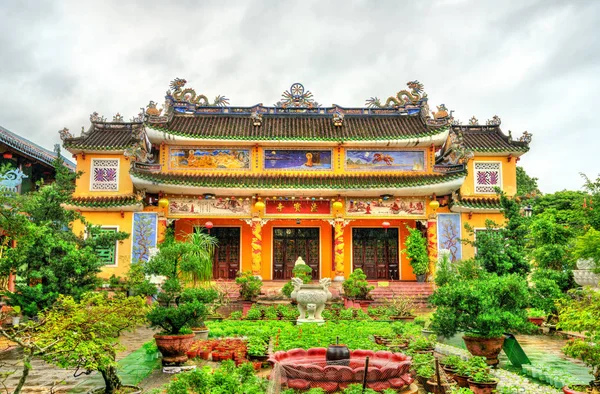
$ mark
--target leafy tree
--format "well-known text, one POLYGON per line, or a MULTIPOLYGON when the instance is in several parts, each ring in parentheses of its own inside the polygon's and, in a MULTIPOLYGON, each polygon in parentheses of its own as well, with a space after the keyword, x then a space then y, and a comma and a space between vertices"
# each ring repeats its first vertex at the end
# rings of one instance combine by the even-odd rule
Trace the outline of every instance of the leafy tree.
POLYGON ((583 207, 584 203, 584 199, 589 199, 589 195, 582 191, 569 191, 565 190, 550 194, 546 194, 539 198, 533 199, 532 205, 534 216, 549 212, 554 216, 556 223, 572 229, 575 235, 582 235, 589 223, 588 215, 583 207))
POLYGON ((519 205, 514 199, 510 199, 498 189, 500 204, 506 220, 503 226, 489 220, 485 221, 486 231, 478 232, 476 238, 474 229, 467 223, 465 227, 474 240, 463 241, 477 248, 476 259, 486 271, 503 275, 514 273, 524 275, 528 273, 530 269, 525 256, 525 249, 528 231, 527 226, 527 219, 521 215, 519 205))
POLYGON ((115 393, 122 385, 116 371, 116 353, 123 348, 118 342, 119 335, 124 331, 132 330, 143 323, 147 308, 143 297, 128 297, 118 294, 110 298, 104 293, 85 293, 78 302, 71 296, 60 296, 51 308, 39 314, 37 321, 31 320, 11 329, 0 327, 0 334, 21 347, 23 351, 23 372, 14 393, 18 394, 23 387, 31 369, 31 360, 36 357, 64 368, 76 368, 76 375, 80 372, 86 374, 96 370, 100 372, 104 379, 106 387, 105 392, 109 394, 115 393))
POLYGON ((591 228, 582 236, 578 237, 576 242, 574 254, 579 259, 588 259, 592 260, 595 264, 595 271, 600 273, 600 231, 593 228, 591 228))
POLYGON ((532 177, 527 174, 523 167, 517 165, 516 169, 517 191, 517 196, 523 199, 535 198, 536 196, 541 195, 540 191, 537 184, 538 178, 532 177))
POLYGON ((589 193, 589 198, 586 203, 587 206, 585 210, 588 217, 589 223, 592 226, 597 230, 600 230, 600 176, 599 174, 595 180, 591 179, 584 174, 581 174, 584 179, 584 184, 583 188, 589 193))
POLYGON ((64 209, 63 205, 69 201, 74 190, 74 182, 78 175, 71 172, 64 166, 60 153, 54 163, 56 170, 56 179, 53 184, 41 186, 39 190, 24 196, 6 195, 0 196, 0 227, 7 233, 7 238, 16 242, 16 247, 6 249, 0 258, 0 274, 7 275, 11 273, 16 274, 15 293, 5 292, 10 304, 20 306, 26 316, 35 316, 39 312, 51 306, 61 294, 73 296, 77 300, 86 292, 95 289, 98 283, 97 275, 100 271, 103 263, 99 259, 96 252, 97 248, 114 246, 115 242, 127 238, 127 233, 104 233, 97 227, 88 224, 79 213, 64 209), (72 223, 78 219, 86 225, 89 236, 85 238, 82 234, 77 235, 72 232, 72 223))
POLYGON ((405 252, 410 261, 414 275, 423 275, 429 272, 429 257, 427 251, 427 241, 419 229, 407 227, 409 233, 405 241, 406 247, 405 252))

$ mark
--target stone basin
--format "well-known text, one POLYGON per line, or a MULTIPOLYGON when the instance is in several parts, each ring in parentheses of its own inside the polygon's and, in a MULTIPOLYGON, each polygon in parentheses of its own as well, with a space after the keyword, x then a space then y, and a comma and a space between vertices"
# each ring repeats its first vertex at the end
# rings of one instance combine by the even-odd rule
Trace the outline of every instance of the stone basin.
POLYGON ((280 351, 273 354, 269 359, 275 371, 279 370, 281 378, 281 384, 299 390, 305 390, 319 387, 328 392, 333 392, 343 389, 352 383, 362 383, 365 369, 365 359, 369 356, 369 365, 367 373, 367 387, 379 392, 389 388, 398 390, 410 386, 414 379, 410 376, 411 358, 401 353, 394 353, 386 351, 355 350, 350 352, 350 359, 349 366, 333 365, 327 365, 326 358, 326 348, 312 348, 307 350, 301 349, 293 349, 286 352, 280 351))

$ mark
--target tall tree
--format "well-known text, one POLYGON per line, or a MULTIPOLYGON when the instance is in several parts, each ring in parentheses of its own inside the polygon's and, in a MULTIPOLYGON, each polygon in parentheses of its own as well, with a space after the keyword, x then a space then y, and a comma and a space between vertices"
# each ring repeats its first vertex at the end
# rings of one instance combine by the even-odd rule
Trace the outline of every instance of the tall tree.
POLYGON ((0 258, 0 274, 16 273, 15 292, 3 292, 9 299, 9 304, 21 306, 24 315, 33 316, 52 305, 60 294, 71 295, 77 300, 85 292, 95 289, 98 283, 97 275, 103 264, 97 255, 97 248, 113 247, 117 241, 128 237, 128 233, 102 233, 99 228, 86 223, 84 218, 78 212, 66 210, 62 205, 71 199, 75 180, 79 176, 66 169, 58 149, 57 159, 53 162, 56 169, 56 181, 49 185, 40 186, 39 190, 23 196, 3 194, 0 198, 0 225, 9 239, 17 242, 15 247, 6 249, 0 258), (86 225, 88 236, 72 233, 72 223, 78 219, 86 225))
POLYGON ((517 165, 516 169, 517 189, 517 196, 523 199, 534 198, 542 194, 541 193, 538 187, 538 178, 532 177, 527 174, 523 167, 517 165))

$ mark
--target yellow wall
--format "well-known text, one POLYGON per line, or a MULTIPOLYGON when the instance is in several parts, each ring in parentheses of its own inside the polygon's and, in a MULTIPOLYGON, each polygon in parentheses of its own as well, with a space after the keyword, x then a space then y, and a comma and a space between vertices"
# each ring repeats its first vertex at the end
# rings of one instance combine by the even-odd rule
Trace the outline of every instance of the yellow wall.
MULTIPOLYGON (((473 241, 473 237, 469 233, 464 227, 464 223, 468 223, 473 229, 482 229, 486 227, 485 223, 488 219, 491 220, 500 226, 503 226, 505 221, 503 213, 473 213, 469 219, 469 213, 461 213, 461 222, 463 227, 461 231, 461 235, 462 239, 467 239, 473 241)), ((462 259, 474 258, 474 249, 471 245, 463 244, 462 247, 462 259)))
MULTIPOLYGON (((118 230, 131 234, 132 228, 133 212, 123 212, 123 218, 120 212, 82 212, 88 222, 94 225, 110 227, 118 227, 118 230)), ((131 255, 131 236, 124 240, 117 242, 117 249, 116 266, 105 266, 99 276, 103 278, 109 278, 112 274, 123 277, 129 270, 131 255)), ((74 233, 78 235, 85 235, 85 229, 81 222, 75 222, 73 226, 74 233)))
POLYGON ((77 165, 77 172, 82 172, 81 177, 76 182, 76 188, 74 196, 111 196, 132 194, 134 189, 129 173, 130 165, 130 161, 122 155, 92 154, 76 155, 77 165), (119 158, 119 191, 90 191, 90 188, 92 159, 114 159, 119 158))
POLYGON ((507 156, 475 156, 468 164, 468 174, 460 190, 462 196, 492 197, 496 197, 495 193, 488 194, 474 193, 475 188, 474 179, 474 162, 501 162, 502 189, 508 196, 512 196, 516 194, 516 158, 511 158, 510 163, 507 156))

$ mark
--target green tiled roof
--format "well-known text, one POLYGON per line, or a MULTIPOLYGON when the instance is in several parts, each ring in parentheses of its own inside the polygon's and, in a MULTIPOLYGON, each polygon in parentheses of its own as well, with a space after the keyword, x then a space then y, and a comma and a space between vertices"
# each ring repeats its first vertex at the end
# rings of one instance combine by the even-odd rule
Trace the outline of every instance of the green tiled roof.
POLYGON ((428 126, 420 116, 382 115, 346 115, 342 126, 335 126, 331 116, 326 115, 298 114, 282 114, 274 115, 264 114, 261 126, 254 126, 253 121, 249 116, 223 115, 174 116, 172 120, 163 124, 146 124, 147 127, 169 134, 196 139, 242 140, 247 141, 281 140, 288 141, 359 141, 420 138, 439 134, 447 130, 449 126, 428 126))
POLYGON ((353 175, 325 175, 313 176, 270 174, 258 174, 254 175, 244 174, 226 174, 220 175, 210 174, 201 174, 197 175, 152 173, 137 170, 133 168, 130 173, 135 177, 159 184, 198 187, 229 188, 289 189, 362 189, 385 188, 400 188, 415 187, 438 184, 458 179, 466 175, 466 170, 444 174, 428 174, 407 176, 403 175, 379 175, 375 174, 353 175))
POLYGON ((501 208, 500 202, 499 198, 488 198, 470 197, 465 198, 460 198, 459 200, 453 201, 452 205, 459 207, 475 209, 487 209, 500 210, 501 208))
POLYGON ((498 126, 490 126, 470 125, 468 126, 454 126, 453 129, 456 132, 461 132, 463 137, 464 143, 466 148, 475 152, 496 152, 500 153, 519 152, 526 152, 530 149, 527 143, 513 140, 503 133, 498 126))
POLYGON ((92 128, 78 137, 69 138, 64 140, 64 148, 71 150, 75 149, 88 150, 93 150, 108 151, 115 150, 119 151, 124 150, 140 142, 141 135, 143 134, 143 125, 140 123, 134 123, 129 122, 125 123, 92 123, 92 128))
POLYGON ((138 204, 142 204, 137 195, 124 195, 122 196, 82 197, 75 197, 67 204, 74 206, 92 208, 103 208, 125 206, 129 206, 138 204))

